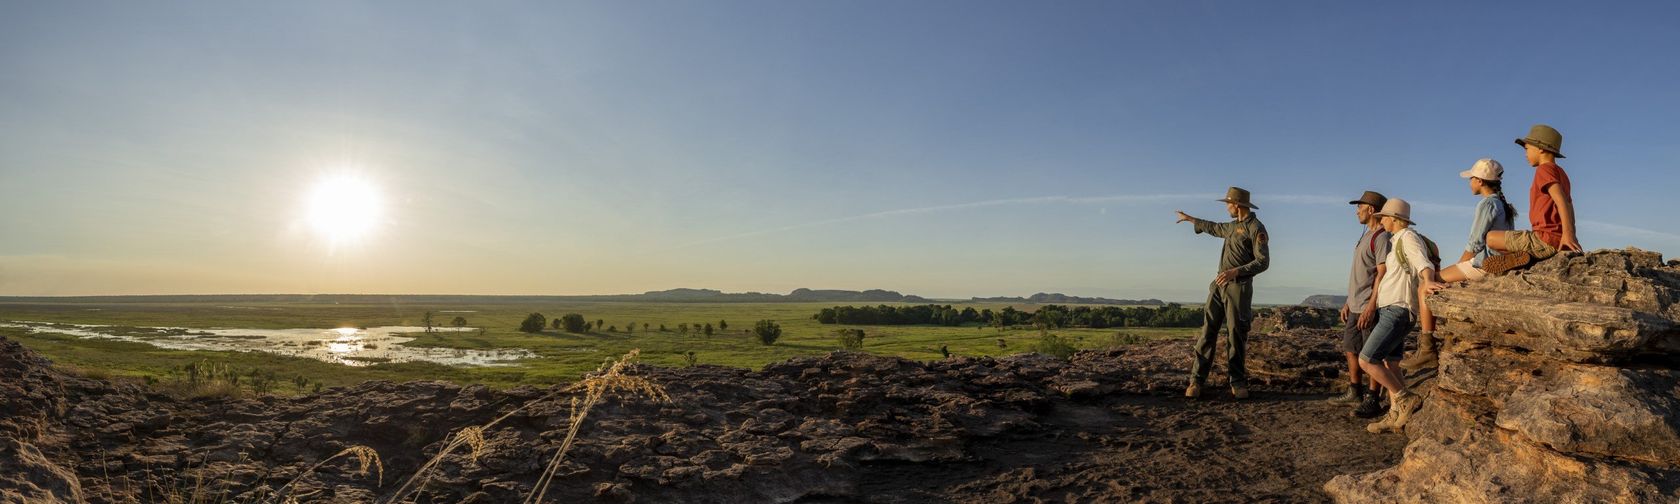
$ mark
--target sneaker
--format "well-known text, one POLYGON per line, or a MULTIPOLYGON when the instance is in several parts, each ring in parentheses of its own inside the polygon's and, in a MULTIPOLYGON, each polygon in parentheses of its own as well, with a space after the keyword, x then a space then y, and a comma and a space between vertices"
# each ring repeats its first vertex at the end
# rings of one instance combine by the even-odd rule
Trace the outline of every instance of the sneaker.
POLYGON ((1246 385, 1244 384, 1233 384, 1231 386, 1232 394, 1235 399, 1247 399, 1250 395, 1246 385))
POLYGON ((1366 430, 1371 433, 1376 434, 1397 430, 1398 426, 1395 423, 1396 417, 1395 410, 1390 410, 1390 412, 1378 421, 1367 425, 1366 430))
POLYGON ((1185 397, 1193 399, 1199 399, 1202 392, 1202 385, 1197 383, 1192 383, 1185 389, 1185 397))
POLYGON ((1364 388, 1357 385, 1347 387, 1349 388, 1341 395, 1328 399, 1327 402, 1331 404, 1344 404, 1349 405, 1358 404, 1362 402, 1364 398, 1364 388))
POLYGON ((1532 258, 1527 252, 1513 252, 1488 257, 1484 259, 1482 269, 1489 275, 1500 275, 1506 272, 1524 267, 1528 265, 1532 258))
POLYGON ((1395 398, 1395 403, 1391 409, 1391 413, 1394 417, 1393 423, 1393 427, 1397 430, 1405 425, 1409 420, 1410 416, 1422 406, 1422 398, 1419 394, 1408 392, 1406 394, 1395 398))
POLYGON ((1359 418, 1375 418, 1384 414, 1384 410, 1382 402, 1382 391, 1368 391, 1365 396, 1364 399, 1354 411, 1355 416, 1359 418))

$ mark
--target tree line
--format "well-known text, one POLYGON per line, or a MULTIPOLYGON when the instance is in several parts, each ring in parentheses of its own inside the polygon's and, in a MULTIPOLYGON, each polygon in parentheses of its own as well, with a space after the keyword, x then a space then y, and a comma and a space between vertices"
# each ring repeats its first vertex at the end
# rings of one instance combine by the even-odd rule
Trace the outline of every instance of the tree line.
POLYGON ((931 325, 958 326, 971 324, 998 328, 1027 325, 1052 328, 1069 327, 1107 328, 1114 327, 1197 327, 1203 323, 1202 310, 1187 308, 1175 302, 1159 307, 1144 307, 1043 305, 1034 311, 1021 311, 1009 306, 997 311, 989 309, 977 310, 971 306, 960 310, 950 305, 864 306, 838 306, 821 310, 812 318, 823 324, 874 325, 931 325))

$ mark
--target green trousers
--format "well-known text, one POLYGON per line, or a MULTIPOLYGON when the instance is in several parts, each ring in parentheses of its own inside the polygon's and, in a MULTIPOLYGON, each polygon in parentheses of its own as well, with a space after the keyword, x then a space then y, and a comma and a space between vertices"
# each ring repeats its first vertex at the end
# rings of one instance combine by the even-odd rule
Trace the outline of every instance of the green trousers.
POLYGON ((1251 303, 1253 290, 1251 279, 1241 279, 1221 286, 1216 283, 1210 285, 1210 293, 1204 308, 1204 323, 1201 334, 1194 343, 1195 360, 1191 372, 1194 383, 1205 383, 1215 354, 1217 337, 1222 327, 1229 329, 1228 341, 1229 345, 1227 371, 1231 385, 1246 385, 1245 350, 1247 337, 1252 321, 1251 303))

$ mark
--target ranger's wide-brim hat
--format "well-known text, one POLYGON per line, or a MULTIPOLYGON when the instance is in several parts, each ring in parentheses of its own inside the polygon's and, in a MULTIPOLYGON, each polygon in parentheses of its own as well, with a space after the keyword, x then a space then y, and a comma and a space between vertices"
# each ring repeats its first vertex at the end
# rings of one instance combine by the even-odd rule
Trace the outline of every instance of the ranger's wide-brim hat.
POLYGON ((1399 198, 1390 198, 1385 203, 1377 216, 1386 216, 1398 219, 1410 224, 1416 224, 1410 218, 1410 206, 1408 202, 1399 198))
POLYGON ((1519 145, 1533 145, 1552 154, 1557 158, 1567 158, 1561 151, 1562 136, 1556 129, 1544 124, 1535 124, 1526 137, 1516 139, 1515 143, 1519 145))
POLYGON ((1229 187, 1226 198, 1217 200, 1216 201, 1240 205, 1252 209, 1257 209, 1258 207, 1250 202, 1250 194, 1247 190, 1237 187, 1229 187))

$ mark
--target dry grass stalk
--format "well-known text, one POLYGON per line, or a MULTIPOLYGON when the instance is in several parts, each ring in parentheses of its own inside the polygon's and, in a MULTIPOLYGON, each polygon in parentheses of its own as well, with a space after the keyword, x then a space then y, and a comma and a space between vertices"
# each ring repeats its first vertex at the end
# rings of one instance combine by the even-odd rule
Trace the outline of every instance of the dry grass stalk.
MULTIPOLYGON (((630 395, 646 397, 661 401, 669 401, 669 397, 662 387, 642 378, 626 375, 625 370, 639 355, 639 349, 633 349, 618 360, 605 362, 595 373, 588 375, 580 382, 561 388, 512 410, 482 425, 467 427, 455 433, 440 451, 424 464, 395 492, 383 502, 389 504, 400 503, 424 487, 430 479, 432 472, 446 456, 462 446, 469 446, 471 459, 475 464, 487 444, 483 433, 502 421, 535 404, 539 404, 561 394, 583 391, 590 405, 598 401, 608 392, 626 392, 630 395)), ((574 397, 567 438, 556 458, 545 471, 544 477, 539 480, 544 487, 572 442, 583 419, 578 408, 578 400, 574 397)), ((581 412, 587 414, 587 408, 581 412)))
MULTIPOLYGON (((359 468, 352 474, 357 475, 368 475, 370 467, 376 470, 378 480, 382 486, 383 468, 382 460, 376 450, 363 445, 354 445, 343 450, 334 455, 319 462, 302 472, 296 477, 278 489, 270 499, 286 496, 286 491, 305 476, 312 474, 320 467, 331 461, 348 455, 355 457, 359 468)), ((287 502, 296 501, 287 496, 287 502)))
POLYGON ((667 402, 671 399, 662 387, 642 377, 627 375, 625 371, 639 354, 639 350, 632 350, 620 360, 603 364, 603 368, 567 389, 583 391, 583 400, 573 399, 567 434, 561 446, 535 485, 535 492, 529 495, 524 502, 528 504, 541 502, 565 456, 573 445, 581 426, 592 408, 610 392, 617 392, 627 396, 645 397, 660 402, 667 402))

